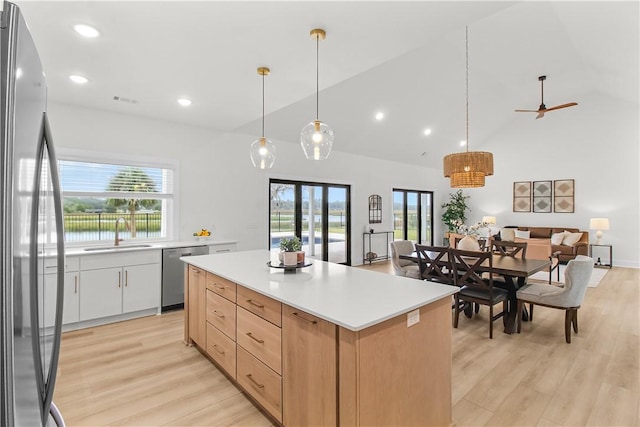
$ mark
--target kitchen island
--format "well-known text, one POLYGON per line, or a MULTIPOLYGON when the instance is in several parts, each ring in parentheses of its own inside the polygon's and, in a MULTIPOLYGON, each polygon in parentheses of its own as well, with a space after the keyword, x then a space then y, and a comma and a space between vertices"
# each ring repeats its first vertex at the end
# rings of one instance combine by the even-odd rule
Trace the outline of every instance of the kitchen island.
POLYGON ((274 419, 284 425, 449 425, 451 421, 451 298, 457 288, 310 259, 312 265, 293 274, 267 266, 274 255, 264 249, 256 251, 185 257, 185 344, 195 345, 274 419))

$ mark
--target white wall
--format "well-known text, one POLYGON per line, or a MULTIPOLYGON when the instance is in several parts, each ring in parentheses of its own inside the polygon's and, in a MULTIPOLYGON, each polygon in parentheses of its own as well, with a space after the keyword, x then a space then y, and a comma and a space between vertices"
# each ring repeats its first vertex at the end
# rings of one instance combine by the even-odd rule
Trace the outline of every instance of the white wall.
MULTIPOLYGON (((278 155, 274 169, 263 171, 253 168, 249 159, 249 146, 257 135, 224 134, 207 129, 190 127, 131 116, 50 103, 49 111, 55 144, 60 147, 174 159, 179 162, 179 234, 175 239, 189 239, 193 231, 204 227, 213 230, 214 237, 238 239, 240 250, 268 248, 268 182, 270 177, 344 184, 351 185, 352 215, 352 264, 360 264, 362 259, 362 232, 369 228, 367 204, 369 194, 381 194, 383 204, 383 223, 372 225, 377 230, 392 230, 392 188, 434 191, 435 244, 440 242, 446 228, 440 221, 441 205, 452 191, 439 170, 407 165, 334 151, 328 160, 320 162, 306 161, 299 144, 276 141, 278 155)), ((605 233, 605 242, 614 244, 614 264, 639 267, 640 252, 638 118, 638 107, 595 95, 589 100, 581 100, 576 114, 551 113, 541 120, 517 117, 492 137, 492 141, 481 148, 494 152, 495 175, 488 178, 484 188, 466 190, 472 210, 468 223, 480 220, 483 215, 496 215, 499 225, 561 226, 588 229, 590 217, 610 217, 611 229, 605 233), (514 181, 554 180, 576 179, 576 205, 574 214, 536 213, 512 213, 512 186, 514 181)))
MULTIPOLYGON (((362 260, 362 232, 368 228, 368 196, 373 193, 382 195, 384 212, 383 223, 372 225, 377 230, 392 230, 391 205, 392 188, 434 190, 445 183, 439 171, 334 151, 328 160, 320 162, 306 161, 299 144, 277 141, 277 160, 273 169, 263 171, 252 167, 249 157, 249 147, 257 135, 224 134, 214 131, 108 112, 50 103, 49 112, 55 145, 64 148, 89 150, 109 153, 115 151, 138 157, 145 156, 178 160, 180 169, 179 186, 179 230, 176 239, 190 239, 193 231, 209 227, 215 237, 239 240, 239 250, 268 248, 269 177, 351 185, 352 215, 352 264, 360 264, 362 260)), ((441 234, 436 223, 436 232, 441 234)), ((436 219, 440 215, 435 209, 436 219)))
POLYGON ((488 178, 485 188, 466 190, 472 211, 468 222, 480 220, 483 215, 495 215, 499 226, 512 225, 573 227, 589 231, 591 243, 595 243, 595 230, 589 230, 589 219, 593 217, 609 217, 611 230, 604 231, 603 243, 613 244, 614 265, 640 267, 640 195, 639 106, 596 94, 578 101, 578 106, 550 113, 536 121, 533 115, 515 114, 509 125, 497 132, 483 148, 494 153, 495 175, 488 178), (575 179, 575 213, 513 213, 512 208, 512 190, 514 181, 538 181, 560 179, 575 179))

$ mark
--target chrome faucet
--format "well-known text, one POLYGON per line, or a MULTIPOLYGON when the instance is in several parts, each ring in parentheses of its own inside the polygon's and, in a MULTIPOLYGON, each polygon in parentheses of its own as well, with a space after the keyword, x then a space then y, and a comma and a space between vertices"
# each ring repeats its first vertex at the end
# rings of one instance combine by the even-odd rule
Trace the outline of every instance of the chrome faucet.
POLYGON ((116 219, 115 224, 115 240, 114 244, 115 246, 119 246, 120 242, 124 239, 119 239, 119 229, 118 227, 120 220, 124 221, 125 225, 127 229, 129 228, 128 224, 125 218, 124 217, 120 217, 116 219))

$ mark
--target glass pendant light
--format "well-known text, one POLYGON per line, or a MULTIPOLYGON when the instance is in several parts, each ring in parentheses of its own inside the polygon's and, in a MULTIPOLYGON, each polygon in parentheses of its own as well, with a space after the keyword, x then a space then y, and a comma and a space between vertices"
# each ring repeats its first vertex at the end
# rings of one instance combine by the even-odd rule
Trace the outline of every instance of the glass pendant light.
POLYGON ((300 139, 303 150, 307 159, 316 160, 323 160, 327 158, 331 152, 334 138, 334 132, 328 125, 320 121, 318 116, 319 104, 319 78, 318 65, 319 39, 326 39, 326 32, 322 29, 313 29, 310 33, 311 37, 316 40, 316 119, 308 124, 302 129, 300 139))
POLYGON ((261 169, 270 168, 274 165, 276 156, 276 148, 272 141, 265 138, 264 133, 264 77, 270 73, 270 69, 266 67, 259 67, 257 70, 258 74, 262 76, 262 136, 251 144, 250 155, 253 166, 261 169))
POLYGON ((483 187, 485 184, 485 177, 493 175, 493 156, 491 152, 469 151, 469 82, 468 39, 468 26, 465 33, 466 67, 466 151, 461 153, 454 153, 445 156, 443 160, 443 169, 444 177, 450 178, 450 187, 455 188, 472 188, 483 187))

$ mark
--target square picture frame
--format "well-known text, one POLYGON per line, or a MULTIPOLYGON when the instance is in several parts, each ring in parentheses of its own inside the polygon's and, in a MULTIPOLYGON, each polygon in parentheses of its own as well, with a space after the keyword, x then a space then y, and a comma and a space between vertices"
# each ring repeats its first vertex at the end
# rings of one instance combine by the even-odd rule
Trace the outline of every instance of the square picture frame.
POLYGON ((548 213, 552 212, 552 197, 553 189, 551 180, 544 181, 533 181, 533 202, 532 204, 533 212, 542 213, 548 213))
POLYGON ((531 212, 531 181, 522 181, 518 182, 514 182, 513 187, 513 212, 531 212))
POLYGON ((572 179, 565 179, 563 180, 554 180, 554 184, 553 188, 554 194, 554 212, 559 213, 574 213, 575 209, 575 181, 572 179))

